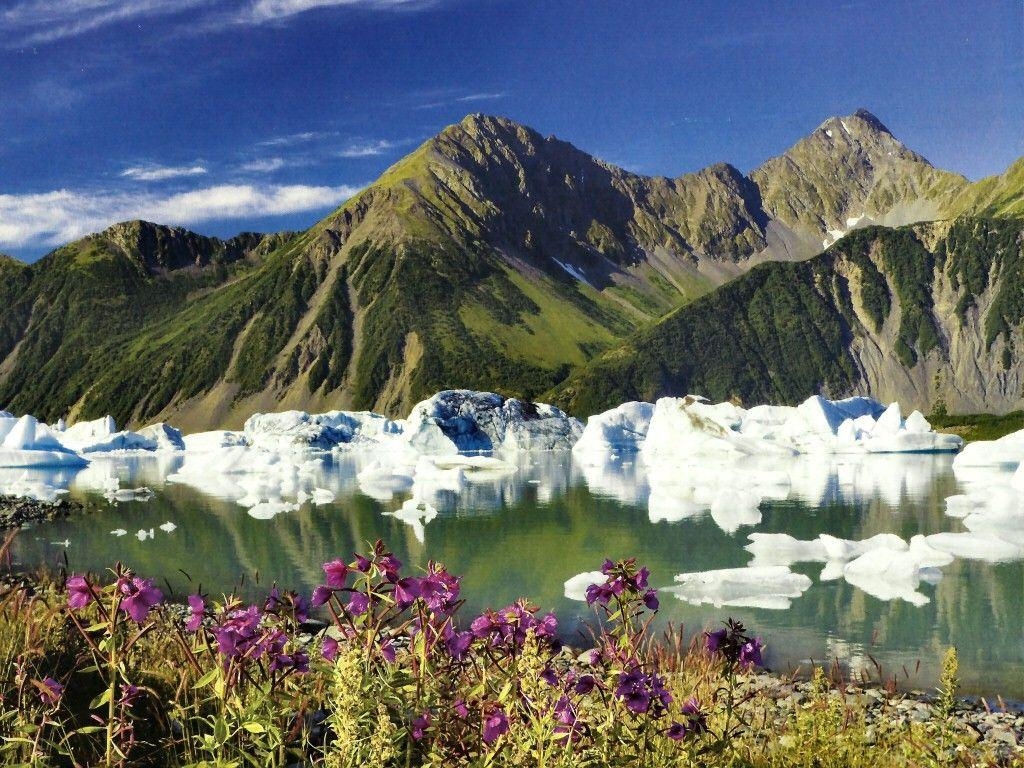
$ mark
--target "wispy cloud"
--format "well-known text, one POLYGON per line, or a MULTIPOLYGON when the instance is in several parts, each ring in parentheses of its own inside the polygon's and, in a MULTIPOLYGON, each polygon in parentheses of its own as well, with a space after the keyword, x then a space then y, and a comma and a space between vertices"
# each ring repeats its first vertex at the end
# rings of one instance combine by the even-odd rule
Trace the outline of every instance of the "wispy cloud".
POLYGON ((260 23, 277 20, 315 9, 335 7, 354 7, 378 10, 415 10, 436 5, 439 0, 256 0, 243 10, 239 17, 239 22, 260 23))
POLYGON ((505 94, 500 92, 495 92, 491 93, 477 93, 471 94, 457 98, 455 101, 461 103, 494 100, 504 98, 505 94))
POLYGON ((284 147, 297 145, 316 141, 338 135, 336 132, 307 131, 303 132, 274 137, 257 142, 257 146, 272 147, 284 147))
POLYGON ((277 157, 271 157, 273 158, 257 159, 243 164, 239 167, 241 171, 253 173, 271 173, 285 167, 287 164, 284 159, 277 157))
POLYGON ((149 165, 125 168, 119 175, 136 181, 161 181, 178 178, 204 175, 208 173, 207 168, 201 165, 170 167, 166 166, 149 165))
POLYGON ((296 185, 218 185, 170 195, 62 190, 33 194, 0 194, 0 246, 14 248, 33 246, 55 246, 107 227, 119 221, 141 218, 162 223, 187 226, 213 220, 246 219, 319 210, 335 206, 359 191, 359 187, 345 185, 336 187, 296 185))
POLYGON ((0 13, 0 29, 13 34, 20 44, 34 44, 50 42, 80 35, 95 29, 131 19, 169 15, 213 4, 214 0, 22 0, 0 13))
POLYGON ((338 153, 339 156, 345 158, 362 158, 379 156, 397 148, 407 142, 394 142, 386 140, 379 140, 370 142, 357 142, 350 144, 338 153))

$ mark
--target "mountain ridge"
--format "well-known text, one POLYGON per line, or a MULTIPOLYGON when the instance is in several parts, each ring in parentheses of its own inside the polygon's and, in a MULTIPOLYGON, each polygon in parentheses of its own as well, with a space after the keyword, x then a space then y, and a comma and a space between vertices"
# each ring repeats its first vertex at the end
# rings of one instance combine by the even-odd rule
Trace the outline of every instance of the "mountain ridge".
POLYGON ((605 350, 765 262, 806 260, 852 229, 919 216, 950 216, 978 208, 1014 211, 1015 168, 978 189, 906 148, 869 112, 827 120, 807 137, 746 175, 725 162, 673 178, 635 175, 509 119, 476 114, 444 129, 386 170, 377 180, 305 232, 214 238, 142 222, 126 222, 58 249, 30 266, 0 268, 0 293, 17 297, 0 308, 0 405, 50 418, 112 414, 123 423, 170 419, 189 429, 238 424, 256 410, 360 408, 398 414, 429 393, 451 387, 490 389, 536 398, 605 350))

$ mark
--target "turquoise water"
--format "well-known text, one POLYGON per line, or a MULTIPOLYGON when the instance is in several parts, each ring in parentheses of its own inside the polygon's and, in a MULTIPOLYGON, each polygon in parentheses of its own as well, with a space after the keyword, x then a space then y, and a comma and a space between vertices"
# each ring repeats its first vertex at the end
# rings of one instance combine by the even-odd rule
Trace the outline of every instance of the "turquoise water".
MULTIPOLYGON (((383 501, 361 493, 355 474, 366 460, 344 455, 306 467, 309 485, 332 490, 335 501, 317 506, 309 502, 269 519, 254 519, 240 504, 213 496, 220 489, 165 482, 181 459, 98 459, 85 473, 39 475, 88 505, 86 515, 25 530, 14 547, 15 559, 26 564, 68 564, 74 570, 99 570, 121 559, 143 574, 162 577, 177 592, 230 590, 235 584, 251 596, 273 583, 309 590, 321 579, 320 563, 365 548, 366 543, 382 537, 403 561, 418 568, 435 558, 462 576, 468 611, 502 605, 522 595, 559 614, 568 641, 591 615, 585 605, 565 597, 564 581, 577 574, 597 569, 604 558, 634 556, 650 567, 654 586, 670 587, 676 574, 745 567, 753 558, 744 548, 751 533, 783 533, 807 541, 823 533, 858 541, 885 532, 910 540, 911 535, 965 531, 962 520, 946 515, 946 498, 964 491, 947 456, 885 456, 843 461, 805 458, 784 467, 759 464, 679 468, 659 478, 628 458, 584 468, 565 453, 523 455, 513 473, 470 483, 460 491, 430 490, 429 501, 439 512, 430 522, 412 524, 392 515, 415 488, 383 501), (150 500, 109 503, 98 489, 104 476, 117 478, 124 489, 143 485, 155 491, 150 500), (169 521, 176 527, 170 533, 158 527, 169 521), (138 530, 154 532, 140 541, 138 530)), ((924 688, 934 686, 940 657, 950 644, 959 648, 964 692, 1024 699, 1024 560, 997 562, 959 557, 917 586, 915 601, 879 598, 887 584, 861 588, 842 578, 823 580, 821 562, 793 563, 792 571, 809 576, 811 584, 785 608, 692 604, 663 592, 660 619, 696 631, 729 616, 739 617, 769 642, 768 664, 779 671, 835 659, 852 673, 880 664, 885 676, 897 675, 902 686, 924 688)), ((11 479, 0 472, 0 487, 11 479)))

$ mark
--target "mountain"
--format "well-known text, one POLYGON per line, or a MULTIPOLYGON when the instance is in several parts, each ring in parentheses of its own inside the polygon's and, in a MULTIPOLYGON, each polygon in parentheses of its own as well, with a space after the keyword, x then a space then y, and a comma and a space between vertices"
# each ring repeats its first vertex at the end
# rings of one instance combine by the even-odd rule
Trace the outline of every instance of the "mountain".
POLYGON ((239 424, 250 412, 285 409, 366 408, 399 415, 424 396, 449 387, 473 387, 533 398, 558 385, 575 369, 672 312, 765 262, 806 260, 848 230, 876 223, 900 224, 978 210, 1012 210, 1014 176, 970 185, 960 176, 936 169, 902 144, 874 116, 862 111, 828 121, 783 154, 747 175, 725 163, 673 179, 641 176, 607 164, 566 143, 503 118, 475 114, 445 129, 387 170, 382 177, 304 233, 246 234, 224 241, 146 222, 127 222, 58 249, 32 265, 0 260, 0 406, 50 419, 93 417, 107 413, 133 425, 164 418, 189 429, 239 424))
POLYGON ((593 413, 627 400, 650 400, 663 395, 696 392, 717 400, 737 398, 744 402, 794 404, 817 392, 833 397, 866 394, 928 412, 946 407, 950 412, 1010 411, 1024 405, 1024 221, 1019 219, 965 218, 898 228, 869 227, 844 237, 819 256, 805 262, 763 264, 724 287, 680 309, 579 370, 551 396, 575 413, 593 413))

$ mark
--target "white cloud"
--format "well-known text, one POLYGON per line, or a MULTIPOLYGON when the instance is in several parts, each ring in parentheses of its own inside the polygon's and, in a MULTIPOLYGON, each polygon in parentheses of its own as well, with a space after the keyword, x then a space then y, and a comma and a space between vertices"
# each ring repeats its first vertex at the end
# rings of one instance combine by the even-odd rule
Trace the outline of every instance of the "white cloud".
POLYGON ((257 143, 257 146, 274 147, 278 147, 293 146, 299 144, 310 142, 337 135, 335 132, 319 132, 309 131, 270 138, 257 143))
POLYGON ((458 102, 470 102, 490 100, 495 100, 503 98, 506 94, 498 92, 500 93, 475 93, 460 97, 455 100, 458 102))
POLYGON ((159 166, 139 166, 127 168, 121 172, 119 176, 139 181, 160 181, 177 178, 203 175, 208 172, 204 165, 171 167, 159 166))
POLYGON ((294 185, 218 185, 170 195, 60 190, 35 194, 0 194, 0 246, 16 248, 34 245, 56 246, 124 220, 144 219, 166 224, 186 226, 213 220, 253 218, 296 213, 334 207, 355 194, 361 188, 347 185, 337 187, 294 185))
POLYGON ((242 22, 260 23, 284 18, 315 9, 333 7, 355 7, 379 10, 417 9, 434 5, 438 0, 254 0, 238 19, 242 22))
POLYGON ((372 142, 351 144, 338 153, 340 157, 347 158, 361 158, 379 156, 398 147, 399 143, 393 142, 386 140, 379 140, 372 142))
POLYGON ((98 28, 130 19, 171 14, 211 4, 214 0, 23 0, 0 13, 0 30, 16 33, 20 44, 43 43, 73 37, 98 28))
POLYGON ((247 172, 258 173, 270 173, 285 167, 286 163, 281 157, 273 157, 272 158, 258 159, 245 163, 240 166, 240 170, 247 172))

